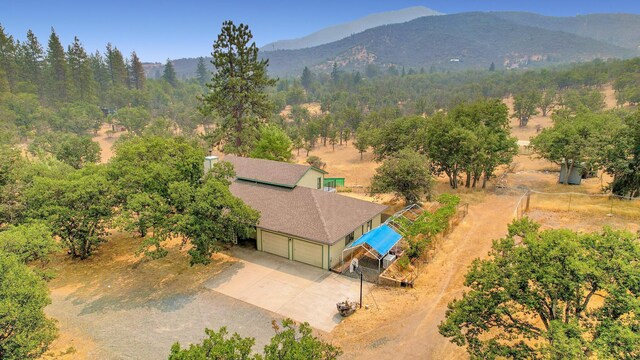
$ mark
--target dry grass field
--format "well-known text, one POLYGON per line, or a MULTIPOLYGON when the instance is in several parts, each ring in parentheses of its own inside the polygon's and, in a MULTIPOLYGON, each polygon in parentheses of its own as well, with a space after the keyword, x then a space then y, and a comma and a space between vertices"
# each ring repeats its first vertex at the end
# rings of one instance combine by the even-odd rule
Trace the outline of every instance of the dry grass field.
MULTIPOLYGON (((463 282, 467 267, 475 258, 487 256, 492 240, 506 234, 507 224, 511 222, 518 197, 513 193, 509 195, 499 195, 493 191, 495 181, 489 185, 489 190, 460 189, 455 191, 469 205, 469 214, 443 243, 431 263, 424 266, 413 289, 375 288, 364 300, 370 309, 360 311, 345 320, 328 336, 329 340, 343 347, 346 359, 394 358, 445 359, 467 359, 466 352, 438 334, 437 326, 444 318, 447 303, 462 294, 465 289, 463 282)), ((121 234, 114 234, 95 256, 81 266, 65 257, 55 260, 58 277, 49 284, 55 297, 71 294, 88 298, 113 295, 117 298, 133 292, 137 294, 132 301, 148 301, 158 294, 189 291, 196 288, 216 270, 208 269, 206 274, 197 268, 190 268, 185 253, 173 250, 169 257, 158 262, 152 262, 133 256, 135 245, 121 234), (116 288, 108 288, 108 284, 121 284, 116 288)), ((640 215, 640 204, 626 201, 572 194, 569 205, 569 195, 546 195, 534 194, 531 199, 531 211, 527 214, 546 228, 566 227, 579 231, 596 231, 606 225, 638 232, 640 215)), ((549 193, 564 193, 599 194, 609 180, 605 177, 586 179, 580 187, 557 184, 559 166, 533 156, 519 155, 514 160, 514 164, 504 178, 504 184, 510 188, 527 188, 549 193)), ((344 177, 352 192, 342 194, 391 204, 392 196, 373 199, 366 195, 366 189, 378 165, 370 152, 364 153, 362 158, 351 142, 334 147, 318 144, 309 155, 319 156, 325 164, 330 177, 344 177)), ((49 353, 61 359, 83 359, 96 346, 90 337, 68 324, 60 323, 61 335, 49 353), (63 355, 71 345, 76 352, 63 355)), ((521 140, 528 140, 536 134, 535 125, 545 128, 553 125, 550 117, 535 116, 526 128, 519 128, 515 118, 511 123, 514 136, 521 140)), ((104 127, 94 139, 101 145, 103 163, 112 156, 111 147, 116 137, 108 138, 104 127)), ((604 87, 607 108, 615 107, 615 101, 611 87, 604 87)), ((451 192, 445 178, 439 178, 436 189, 438 193, 451 192)), ((303 149, 298 156, 294 150, 295 162, 304 163, 307 157, 303 149)), ((216 266, 227 266, 231 260, 220 254, 216 266)), ((308 104, 309 111, 319 111, 319 104, 308 104)), ((511 107, 512 99, 504 99, 505 103, 511 107)))

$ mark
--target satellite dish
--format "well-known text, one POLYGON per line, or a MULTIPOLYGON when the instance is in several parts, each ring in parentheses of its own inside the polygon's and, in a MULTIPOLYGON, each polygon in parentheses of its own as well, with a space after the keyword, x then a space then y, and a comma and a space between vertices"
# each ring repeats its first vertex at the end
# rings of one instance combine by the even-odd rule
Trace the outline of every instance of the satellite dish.
POLYGON ((355 269, 357 269, 359 265, 358 264, 358 260, 357 258, 353 258, 350 264, 350 273, 353 273, 355 269))

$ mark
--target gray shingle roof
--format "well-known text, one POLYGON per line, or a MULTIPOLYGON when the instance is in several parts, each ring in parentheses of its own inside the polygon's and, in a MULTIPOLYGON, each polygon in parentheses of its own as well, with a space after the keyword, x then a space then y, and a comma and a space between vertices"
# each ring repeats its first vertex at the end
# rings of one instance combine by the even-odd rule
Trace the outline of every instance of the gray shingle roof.
POLYGON ((231 184, 230 189, 233 195, 241 199, 248 205, 261 213, 259 224, 261 228, 291 235, 327 244, 332 244, 349 234, 355 229, 386 209, 387 206, 347 197, 336 193, 330 193, 319 190, 298 186, 292 189, 259 184, 241 180, 236 180, 231 184))
POLYGON ((289 187, 294 187, 297 183, 311 167, 307 165, 295 164, 269 160, 248 158, 230 155, 226 155, 223 160, 232 163, 236 172, 237 178, 247 180, 260 182, 289 187))

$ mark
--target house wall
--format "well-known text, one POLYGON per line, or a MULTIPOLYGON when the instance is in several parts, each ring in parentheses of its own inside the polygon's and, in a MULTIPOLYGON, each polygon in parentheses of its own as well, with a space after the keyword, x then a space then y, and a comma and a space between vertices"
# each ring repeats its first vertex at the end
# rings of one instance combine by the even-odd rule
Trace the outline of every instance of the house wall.
MULTIPOLYGON (((347 244, 345 244, 345 237, 336 242, 329 247, 328 252, 328 260, 330 264, 330 268, 332 268, 339 264, 342 260, 342 253, 347 244)), ((354 230, 354 241, 360 238, 363 234, 367 232, 367 221, 359 226, 354 230)), ((377 227, 381 225, 381 214, 378 214, 371 219, 372 222, 372 226, 370 230, 377 227)))
POLYGON ((297 183, 298 186, 301 186, 314 189, 318 189, 317 184, 317 179, 320 178, 321 180, 321 189, 324 183, 324 175, 323 173, 312 168, 310 168, 297 183))
MULTIPOLYGON (((322 268, 328 270, 341 262, 342 258, 342 252, 345 247, 345 238, 340 239, 333 244, 332 245, 322 244, 309 240, 281 233, 277 233, 272 231, 267 231, 270 233, 274 233, 289 239, 289 246, 288 257, 290 260, 294 260, 294 242, 299 241, 314 243, 320 245, 315 250, 317 253, 317 257, 322 259, 322 268)), ((256 248, 260 251, 264 251, 264 238, 263 233, 267 230, 263 230, 258 227, 256 237, 256 248)), ((363 228, 365 233, 367 230, 367 221, 354 229, 354 240, 360 238, 363 234, 363 228)), ((381 214, 378 214, 371 219, 372 225, 371 229, 375 228, 381 224, 381 214)))

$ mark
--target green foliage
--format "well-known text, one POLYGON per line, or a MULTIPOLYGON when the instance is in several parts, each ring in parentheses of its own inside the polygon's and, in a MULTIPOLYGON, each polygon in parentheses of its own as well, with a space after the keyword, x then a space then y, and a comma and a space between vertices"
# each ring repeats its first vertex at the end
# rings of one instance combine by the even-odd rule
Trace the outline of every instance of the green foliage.
POLYGON ((526 127, 530 118, 538 113, 537 107, 541 101, 542 97, 538 91, 531 89, 514 95, 514 114, 511 116, 518 119, 520 123, 520 127, 526 127))
POLYGON ((480 101, 473 103, 461 103, 446 114, 439 113, 427 119, 425 127, 413 136, 430 159, 432 168, 435 174, 446 174, 449 179, 450 186, 455 189, 460 185, 460 179, 462 172, 466 173, 465 187, 475 187, 481 177, 483 189, 498 166, 510 163, 517 150, 516 139, 510 136, 507 107, 499 99, 480 101))
POLYGON ((218 332, 208 329, 204 330, 207 336, 201 344, 191 344, 188 349, 182 349, 179 343, 173 344, 168 360, 197 360, 220 359, 273 360, 279 359, 284 360, 304 359, 313 360, 335 360, 343 353, 340 349, 313 336, 311 327, 306 323, 300 324, 297 328, 295 322, 289 319, 284 319, 280 326, 273 320, 273 326, 275 333, 269 344, 264 347, 263 354, 252 354, 251 350, 256 340, 252 338, 243 338, 235 332, 230 338, 226 327, 222 327, 218 332))
POLYGON ((258 48, 252 40, 252 35, 247 25, 241 24, 237 26, 231 21, 224 21, 221 32, 213 46, 213 61, 216 71, 211 80, 207 85, 209 92, 201 98, 202 102, 201 110, 207 115, 215 112, 221 117, 219 122, 220 142, 223 146, 224 152, 240 155, 248 155, 257 140, 260 121, 268 117, 271 111, 271 104, 265 91, 267 87, 275 85, 275 81, 267 76, 268 60, 260 60, 258 54, 258 48))
POLYGON ((112 216, 115 203, 114 194, 115 190, 112 183, 108 181, 102 168, 97 166, 86 168, 60 179, 41 177, 34 178, 33 183, 26 191, 27 205, 27 214, 30 218, 38 220, 43 219, 48 223, 54 235, 59 237, 72 256, 86 259, 98 244, 105 241, 104 237, 107 233, 107 227, 112 216))
POLYGON ((307 157, 306 161, 308 164, 318 169, 322 169, 324 167, 325 163, 323 162, 322 161, 320 157, 314 155, 307 157))
POLYGON ((245 360, 256 359, 257 356, 251 356, 251 350, 256 340, 252 338, 243 338, 235 332, 231 337, 227 337, 228 333, 226 327, 222 327, 218 332, 209 329, 205 329, 206 338, 199 344, 191 344, 188 348, 182 349, 179 343, 175 343, 171 348, 171 352, 168 359, 171 360, 197 360, 220 359, 230 359, 245 360))
POLYGON ((416 134, 421 132, 425 127, 426 123, 424 118, 416 116, 410 117, 402 117, 395 119, 391 119, 383 124, 383 127, 371 134, 371 142, 374 149, 374 154, 377 160, 382 160, 388 157, 394 156, 404 149, 408 149, 416 151, 422 150, 422 145, 416 134))
POLYGON ((149 112, 145 109, 140 107, 124 107, 126 108, 119 109, 117 113, 114 117, 118 124, 123 126, 130 132, 140 136, 145 128, 151 121, 151 116, 149 112))
POLYGON ((509 235, 503 239, 495 240, 488 260, 476 259, 467 274, 465 283, 470 289, 463 297, 450 303, 445 320, 439 325, 440 333, 459 346, 466 346, 471 358, 588 358, 595 355, 599 358, 637 358, 640 354, 640 319, 638 315, 640 289, 634 279, 640 275, 637 264, 640 259, 640 246, 636 235, 626 232, 605 228, 600 232, 581 234, 565 229, 538 231, 539 225, 525 219, 512 224, 509 235), (593 302, 594 296, 600 297, 603 301, 593 302))
POLYGON ((10 226, 0 232, 0 252, 10 254, 14 254, 19 261, 25 263, 37 260, 48 260, 49 254, 59 249, 59 245, 54 239, 50 228, 44 222, 34 222, 34 223, 10 226))
POLYGON ((162 78, 170 84, 171 86, 176 87, 178 83, 177 75, 173 66, 173 64, 171 60, 167 59, 166 63, 165 64, 162 78))
POLYGON ((588 169, 598 163, 603 151, 607 151, 609 144, 613 145, 616 140, 608 136, 621 126, 621 119, 613 114, 600 114, 588 112, 580 112, 575 115, 564 112, 560 112, 553 115, 554 127, 543 129, 539 135, 532 139, 531 143, 536 153, 548 160, 558 164, 567 163, 569 168, 565 179, 560 180, 565 184, 568 180, 568 176, 574 165, 585 163, 588 169))
POLYGON ((397 197, 403 198, 407 204, 419 202, 424 196, 430 198, 434 182, 433 178, 430 171, 427 158, 415 152, 408 149, 402 149, 393 157, 386 159, 381 166, 376 169, 376 173, 372 179, 371 186, 369 190, 371 194, 393 193, 397 197))
POLYGON ((460 198, 454 195, 448 194, 443 194, 438 197, 437 202, 441 205, 435 212, 431 213, 425 211, 417 217, 413 223, 407 222, 403 224, 403 228, 407 229, 405 235, 409 245, 406 254, 411 259, 420 257, 426 248, 437 234, 442 233, 449 229, 449 220, 456 214, 457 208, 460 202, 460 198))
POLYGON ((280 128, 274 125, 263 126, 260 131, 259 139, 250 154, 250 157, 270 160, 283 161, 287 162, 291 160, 293 156, 291 152, 292 148, 292 142, 288 135, 280 128))
POLYGON ((640 196, 640 111, 636 110, 634 113, 624 116, 621 126, 610 126, 606 132, 600 134, 599 149, 597 153, 598 161, 609 175, 613 176, 613 181, 610 187, 614 194, 624 196, 635 197, 640 196))
POLYGON ((214 177, 208 177, 199 189, 195 190, 193 199, 178 221, 177 232, 189 239, 192 247, 189 251, 191 258, 191 264, 209 264, 212 253, 218 250, 219 243, 234 241, 238 236, 247 237, 255 227, 258 221, 259 213, 246 205, 242 201, 231 194, 228 184, 214 177))
POLYGON ((49 132, 35 138, 33 142, 29 145, 29 151, 33 154, 37 154, 42 152, 51 154, 59 160, 77 169, 81 168, 87 164, 99 162, 100 158, 100 146, 87 136, 81 136, 70 133, 65 133, 49 132))
POLYGON ((229 189, 229 179, 234 176, 232 166, 225 162, 215 164, 206 176, 203 176, 203 164, 204 152, 198 145, 183 138, 135 137, 116 145, 116 155, 112 160, 108 169, 109 176, 118 189, 118 203, 122 205, 122 212, 118 217, 118 225, 125 230, 137 232, 144 239, 139 250, 153 258, 163 257, 168 253, 162 246, 163 241, 172 236, 180 236, 190 243, 191 264, 209 264, 212 253, 218 250, 220 243, 234 241, 237 237, 247 236, 256 225, 259 214, 232 195, 229 189))
POLYGON ((0 338, 0 358, 5 359, 36 359, 46 352, 50 343, 55 339, 57 332, 53 321, 46 318, 43 309, 51 302, 48 295, 48 290, 44 281, 14 255, 0 251, 0 330, 2 334, 0 338))

